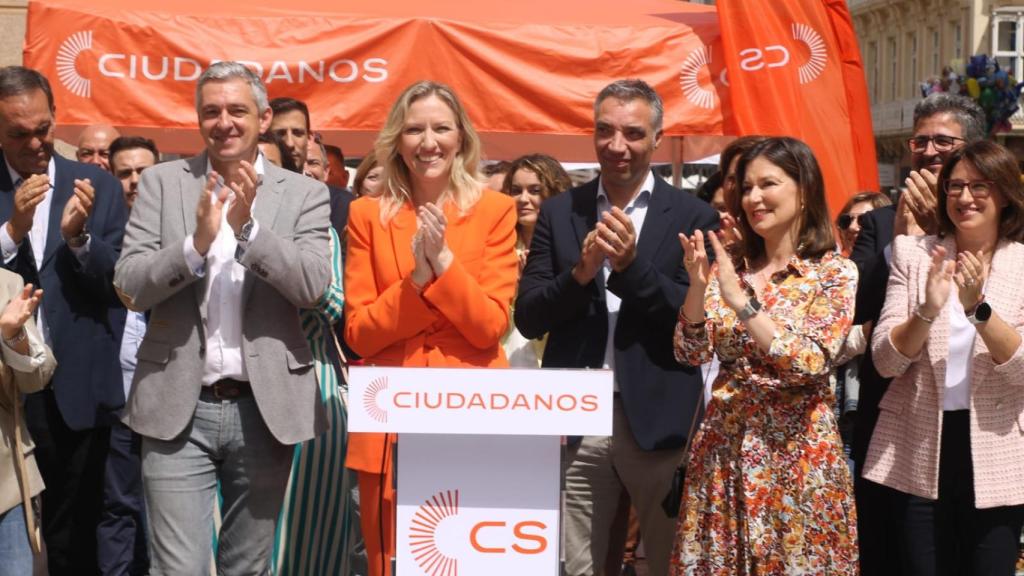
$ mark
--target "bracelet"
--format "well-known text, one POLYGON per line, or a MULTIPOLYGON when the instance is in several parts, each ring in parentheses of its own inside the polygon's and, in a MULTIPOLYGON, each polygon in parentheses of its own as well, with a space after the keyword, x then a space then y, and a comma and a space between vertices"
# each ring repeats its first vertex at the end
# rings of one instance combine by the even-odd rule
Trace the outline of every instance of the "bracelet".
POLYGON ((696 322, 690 320, 685 313, 682 306, 679 312, 679 318, 683 320, 684 324, 690 327, 704 327, 706 318, 696 322))
POLYGON ((930 318, 922 314, 920 310, 921 306, 920 305, 914 309, 913 315, 917 318, 929 324, 933 324, 935 317, 930 318))
POLYGON ((12 348, 22 342, 27 338, 27 334, 23 326, 19 331, 14 337, 9 339, 4 336, 3 341, 7 346, 12 348))

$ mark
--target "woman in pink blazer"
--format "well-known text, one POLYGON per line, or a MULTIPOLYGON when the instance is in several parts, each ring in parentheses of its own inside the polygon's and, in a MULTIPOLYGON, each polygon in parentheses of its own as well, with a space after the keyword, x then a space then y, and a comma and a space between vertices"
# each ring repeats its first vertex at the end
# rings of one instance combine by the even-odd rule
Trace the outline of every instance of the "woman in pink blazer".
POLYGON ((891 272, 883 311, 871 343, 878 373, 894 379, 882 401, 863 474, 866 479, 897 489, 907 497, 902 528, 903 574, 1013 575, 1024 514, 1024 349, 1021 345, 1024 323, 1024 213, 1024 191, 1015 155, 995 143, 983 141, 967 145, 946 160, 938 180, 939 236, 900 236, 893 243, 891 272))

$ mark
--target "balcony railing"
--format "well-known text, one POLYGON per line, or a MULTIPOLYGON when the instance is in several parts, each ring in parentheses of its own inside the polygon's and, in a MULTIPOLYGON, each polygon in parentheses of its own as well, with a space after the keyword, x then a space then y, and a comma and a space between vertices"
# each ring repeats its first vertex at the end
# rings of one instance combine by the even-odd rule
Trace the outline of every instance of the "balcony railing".
POLYGON ((873 130, 876 135, 888 135, 909 132, 913 126, 913 110, 919 99, 909 99, 882 103, 871 107, 873 130))

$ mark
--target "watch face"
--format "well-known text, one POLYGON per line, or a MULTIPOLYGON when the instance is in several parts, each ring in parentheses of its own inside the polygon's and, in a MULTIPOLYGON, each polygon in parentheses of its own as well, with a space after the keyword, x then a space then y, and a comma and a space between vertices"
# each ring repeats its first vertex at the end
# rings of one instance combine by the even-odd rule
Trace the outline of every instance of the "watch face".
POLYGON ((986 302, 981 302, 978 306, 975 312, 974 316, 977 321, 982 322, 988 321, 990 318, 992 313, 992 309, 990 305, 986 302))

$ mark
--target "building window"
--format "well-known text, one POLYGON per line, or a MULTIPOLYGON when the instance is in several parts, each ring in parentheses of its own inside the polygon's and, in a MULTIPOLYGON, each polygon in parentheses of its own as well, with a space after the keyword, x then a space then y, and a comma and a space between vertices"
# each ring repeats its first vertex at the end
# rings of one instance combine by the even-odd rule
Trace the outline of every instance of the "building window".
POLYGON ((954 42, 953 47, 953 58, 960 61, 963 57, 963 32, 962 23, 959 21, 954 21, 952 25, 954 42))
POLYGON ((908 68, 906 77, 910 82, 908 94, 911 97, 916 96, 919 89, 919 84, 922 79, 919 77, 918 54, 917 33, 909 33, 907 36, 907 47, 909 55, 907 62, 908 68))
POLYGON ((992 53, 1002 69, 1015 76, 1020 78, 1022 73, 1022 56, 1024 56, 1024 39, 1021 32, 1024 25, 1024 8, 1002 8, 994 11, 993 17, 991 21, 992 29, 992 53))
POLYGON ((868 90, 870 95, 871 103, 873 104, 878 102, 880 93, 879 76, 880 68, 879 70, 880 63, 878 43, 873 41, 868 44, 868 90))
POLYGON ((896 38, 890 37, 888 40, 888 55, 890 63, 889 76, 888 80, 889 86, 889 100, 894 102, 897 98, 898 76, 898 55, 896 38))
POLYGON ((931 69, 928 74, 937 74, 941 72, 940 61, 941 50, 940 37, 940 32, 936 29, 931 29, 932 46, 931 47, 931 69))

